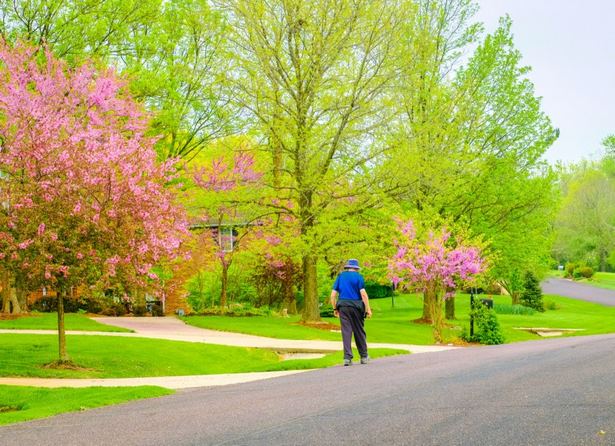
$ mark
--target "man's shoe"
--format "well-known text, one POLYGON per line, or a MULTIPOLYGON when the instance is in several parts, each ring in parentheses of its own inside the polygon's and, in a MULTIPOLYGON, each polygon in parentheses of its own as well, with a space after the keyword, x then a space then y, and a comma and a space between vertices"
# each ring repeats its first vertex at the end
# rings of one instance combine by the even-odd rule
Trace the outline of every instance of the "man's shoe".
POLYGON ((361 357, 360 362, 362 364, 367 364, 369 361, 369 357, 367 356, 365 357, 361 357))
POLYGON ((346 366, 351 366, 352 364, 352 360, 350 359, 344 359, 343 365, 346 366))

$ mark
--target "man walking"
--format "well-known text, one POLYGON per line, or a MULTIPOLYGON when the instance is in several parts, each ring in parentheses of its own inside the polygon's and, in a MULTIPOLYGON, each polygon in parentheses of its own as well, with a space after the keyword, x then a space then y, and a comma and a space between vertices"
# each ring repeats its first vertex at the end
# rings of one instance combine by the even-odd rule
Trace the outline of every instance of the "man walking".
POLYGON ((366 334, 364 328, 364 317, 371 317, 372 313, 369 303, 369 299, 366 290, 363 276, 358 272, 360 269, 358 259, 349 259, 344 267, 344 271, 338 275, 333 286, 330 299, 332 305, 334 309, 334 315, 340 318, 344 352, 344 366, 352 365, 353 355, 351 341, 354 333, 355 343, 360 355, 360 364, 366 364, 369 358, 367 349, 366 334))

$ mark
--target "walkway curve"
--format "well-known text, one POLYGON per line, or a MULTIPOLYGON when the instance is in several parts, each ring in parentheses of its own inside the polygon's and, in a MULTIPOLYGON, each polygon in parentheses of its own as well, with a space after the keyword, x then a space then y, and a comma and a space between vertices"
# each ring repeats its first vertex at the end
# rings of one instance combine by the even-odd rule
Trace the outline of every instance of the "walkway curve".
MULTIPOLYGON (((283 352, 331 352, 343 350, 341 341, 323 341, 278 339, 204 329, 188 325, 174 317, 151 318, 147 317, 102 317, 93 319, 105 324, 130 329, 134 333, 118 332, 66 331, 66 335, 132 337, 158 339, 243 347, 265 348, 283 352)), ((57 379, 0 377, 0 385, 13 385, 43 387, 81 387, 100 386, 111 387, 153 385, 173 389, 216 386, 240 383, 283 376, 303 372, 307 370, 292 370, 290 371, 243 373, 229 374, 108 379, 57 379)), ((458 347, 378 343, 370 343, 369 348, 387 348, 403 350, 416 354, 449 350, 458 347)), ((0 329, 0 334, 33 334, 58 335, 56 330, 0 329)))
POLYGON ((308 371, 310 370, 292 370, 290 371, 262 372, 245 373, 201 375, 125 378, 101 379, 36 378, 12 377, 0 378, 0 385, 24 386, 54 388, 115 387, 156 386, 174 390, 199 387, 213 387, 234 384, 245 383, 253 381, 275 378, 308 371))
POLYGON ((615 290, 600 288, 589 285, 583 284, 567 279, 550 278, 542 282, 542 289, 544 294, 552 294, 571 298, 601 304, 607 306, 615 306, 615 290))

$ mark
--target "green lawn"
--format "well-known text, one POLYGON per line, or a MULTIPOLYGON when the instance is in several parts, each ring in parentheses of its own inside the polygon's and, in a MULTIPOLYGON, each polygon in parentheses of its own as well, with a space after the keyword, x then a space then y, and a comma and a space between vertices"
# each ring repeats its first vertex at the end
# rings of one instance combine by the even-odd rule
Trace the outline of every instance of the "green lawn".
MULTIPOLYGON (((433 343, 431 327, 426 325, 410 324, 411 320, 420 318, 422 310, 422 304, 419 298, 413 295, 395 296, 395 308, 391 308, 391 299, 375 299, 370 302, 374 314, 372 319, 366 320, 366 330, 369 342, 399 343, 428 345, 433 343)), ((330 330, 304 326, 299 324, 300 316, 296 315, 285 318, 273 316, 245 317, 201 316, 190 316, 182 318, 188 324, 204 328, 270 337, 282 339, 341 340, 341 334, 330 330)), ((339 320, 335 318, 323 318, 325 322, 339 326, 339 320)))
POLYGON ((581 279, 577 280, 578 282, 597 287, 615 290, 615 273, 605 272, 596 272, 591 279, 581 279))
MULTIPOLYGON (((69 357, 85 370, 66 370, 48 369, 41 367, 57 358, 57 337, 52 335, 0 334, 0 376, 50 377, 63 378, 113 378, 234 373, 319 368, 338 364, 342 357, 341 352, 330 353, 323 358, 282 361, 276 353, 266 349, 246 348, 140 338, 107 337, 103 336, 67 336, 67 345, 69 357)), ((369 352, 373 358, 406 352, 392 350, 373 350, 369 352)))
MULTIPOLYGON (((531 315, 497 315, 508 343, 541 338, 538 335, 523 331, 514 330, 515 327, 583 328, 587 331, 569 335, 595 334, 615 332, 615 307, 608 307, 558 296, 545 296, 544 300, 556 303, 559 309, 531 315)), ((389 298, 372 300, 373 318, 366 320, 366 330, 369 342, 401 343, 427 345, 433 343, 432 330, 430 326, 411 322, 421 317, 423 304, 417 295, 403 295, 395 297, 395 307, 389 298)), ((298 324, 299 316, 286 318, 278 317, 232 317, 210 316, 191 316, 183 319, 190 324, 206 328, 280 338, 303 339, 340 340, 342 335, 330 331, 307 327, 298 324)), ((456 297, 456 320, 449 321, 444 333, 446 338, 452 340, 461 334, 464 327, 470 328, 468 314, 470 297, 466 294, 461 294, 456 297)), ((494 296, 495 303, 510 304, 510 298, 506 296, 494 296)), ((336 318, 324 319, 333 324, 340 324, 336 318)), ((480 298, 487 297, 481 294, 480 298)))
POLYGON ((549 270, 548 274, 547 272, 547 277, 562 278, 564 278, 566 273, 565 270, 549 270))
MULTIPOLYGON (((0 320, 0 329, 28 329, 51 330, 57 330, 57 313, 38 313, 34 312, 16 319, 4 320, 0 320)), ((111 326, 99 323, 95 319, 91 319, 82 314, 76 313, 65 313, 65 330, 93 331, 114 332, 129 332, 133 331, 122 328, 111 326)))
POLYGON ((54 389, 27 387, 8 386, 0 385, 0 425, 47 417, 61 413, 78 411, 91 408, 120 403, 137 399, 157 397, 174 393, 172 390, 151 386, 112 388, 93 387, 89 388, 60 388, 54 389))

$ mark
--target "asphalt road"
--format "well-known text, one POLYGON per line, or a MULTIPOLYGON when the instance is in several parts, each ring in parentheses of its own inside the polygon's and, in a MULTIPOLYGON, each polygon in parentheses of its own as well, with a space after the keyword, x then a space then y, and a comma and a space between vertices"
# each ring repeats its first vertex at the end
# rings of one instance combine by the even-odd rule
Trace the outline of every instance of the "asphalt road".
POLYGON ((605 289, 579 283, 569 280, 552 278, 541 282, 542 289, 544 294, 553 294, 572 298, 601 304, 608 306, 615 306, 615 290, 605 289))
POLYGON ((615 334, 547 340, 488 347, 478 347, 417 355, 406 355, 376 360, 367 365, 329 368, 275 379, 216 388, 185 390, 171 396, 59 416, 0 428, 0 445, 268 445, 456 445, 489 446, 539 445, 544 446, 615 445, 615 334))

